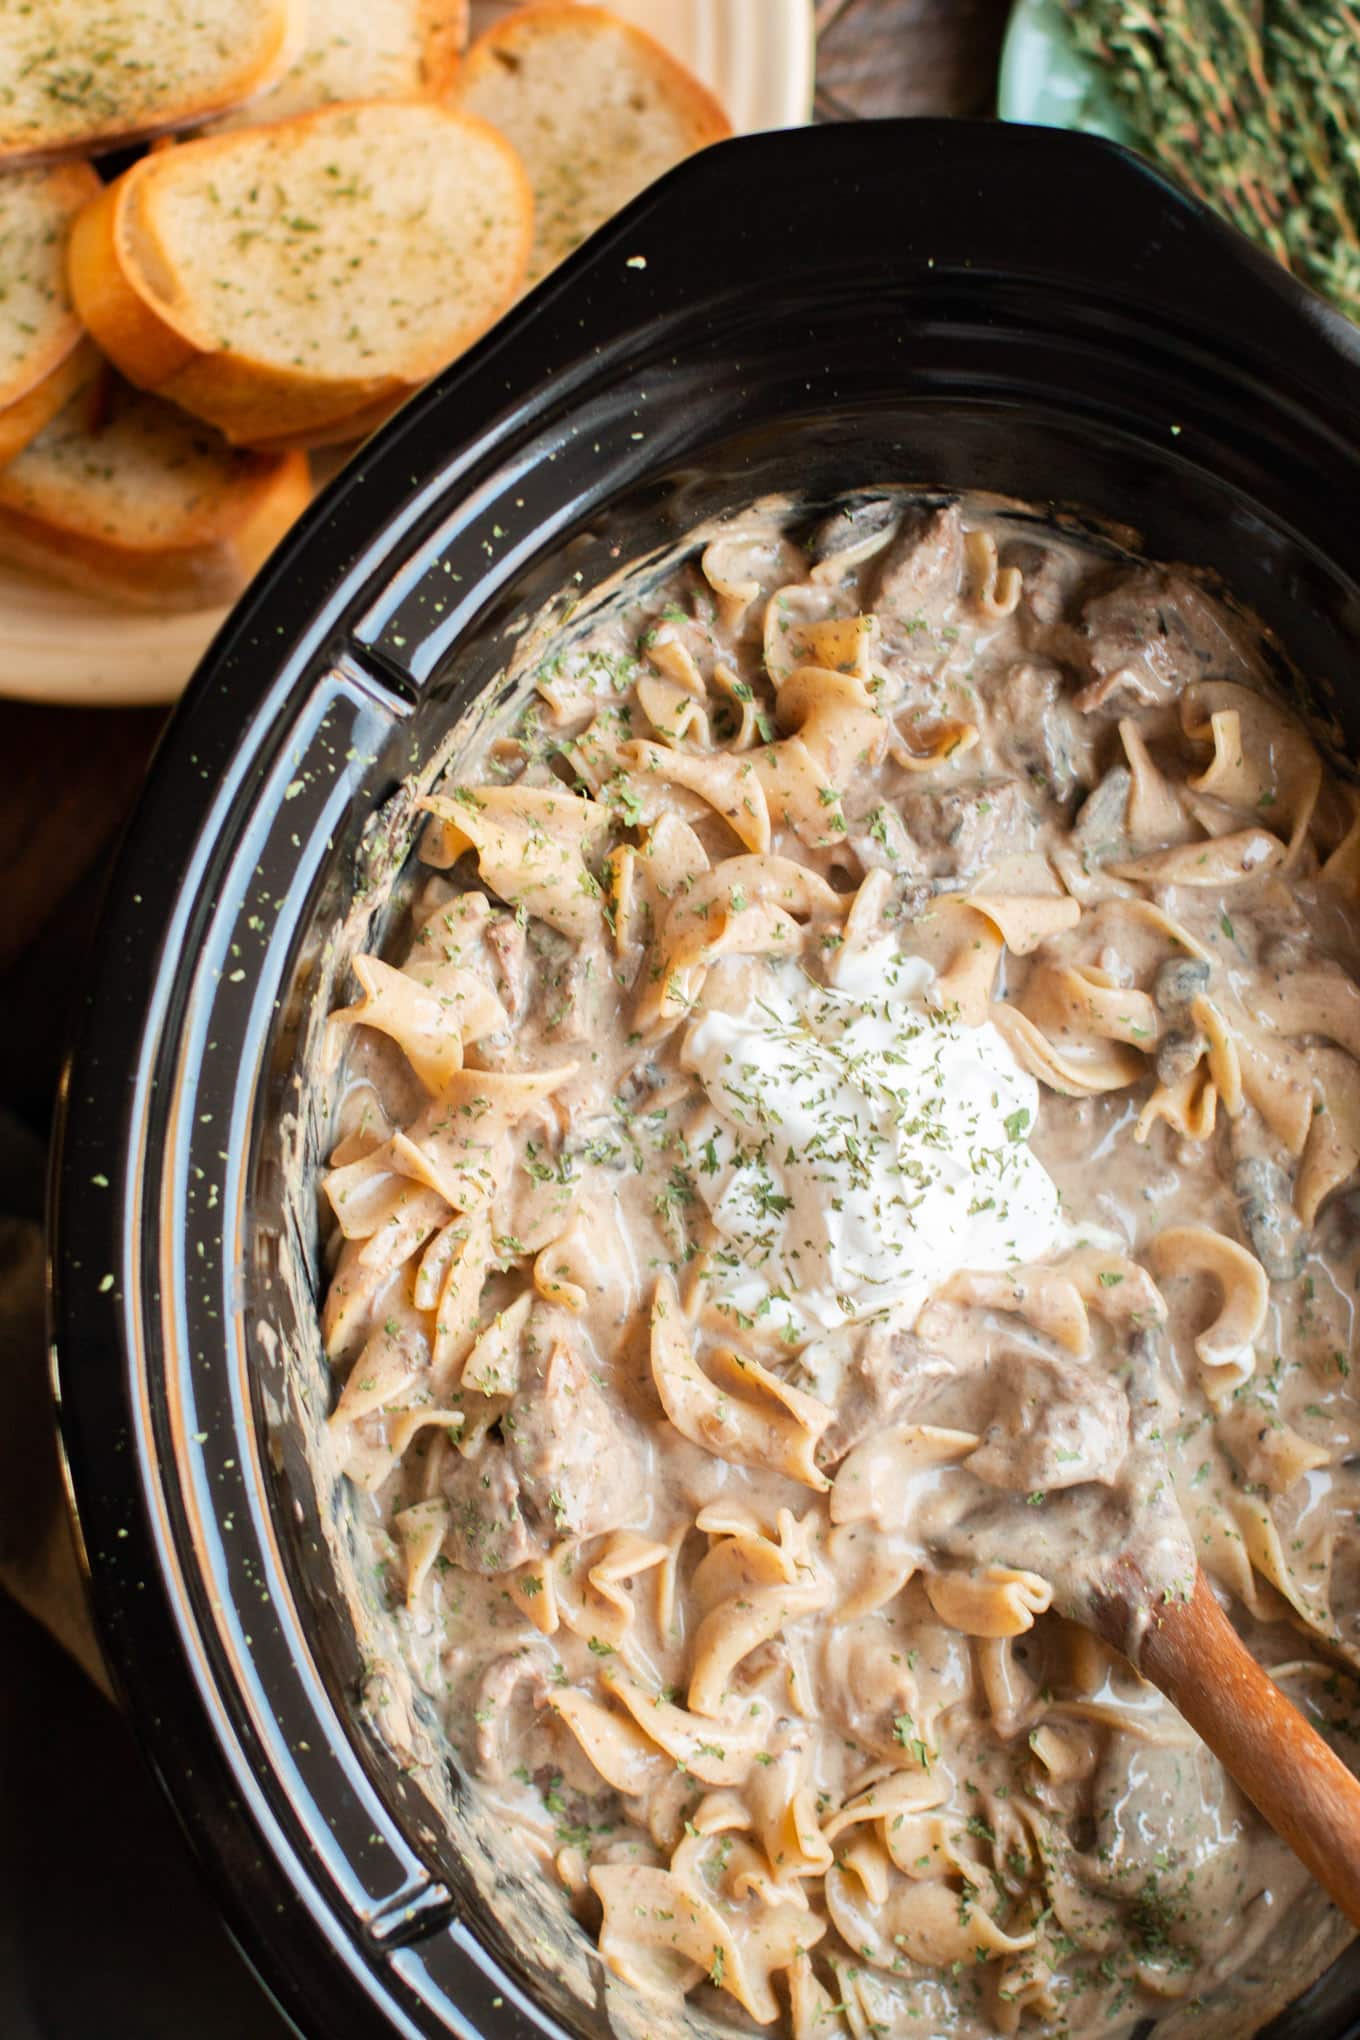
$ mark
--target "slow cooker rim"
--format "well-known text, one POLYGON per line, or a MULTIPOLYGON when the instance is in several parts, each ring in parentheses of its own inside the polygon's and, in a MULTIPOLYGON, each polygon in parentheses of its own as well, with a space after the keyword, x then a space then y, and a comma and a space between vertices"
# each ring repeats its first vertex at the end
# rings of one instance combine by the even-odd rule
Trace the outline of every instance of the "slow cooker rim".
MULTIPOLYGON (((200 882, 210 847, 177 795, 195 770, 243 785, 249 768, 267 757, 271 729, 332 641, 355 647, 362 685, 377 689, 403 717, 421 697, 423 683, 396 658, 373 597, 379 579, 420 528, 449 473, 433 429, 442 415, 501 382, 508 395, 480 435, 488 459, 508 437, 520 409, 540 390, 530 358, 546 336, 550 361, 581 345, 579 306, 591 311, 599 348, 627 333, 634 302, 620 295, 619 263, 637 243, 664 249, 667 219, 722 189, 734 149, 764 155, 775 183, 809 138, 774 136, 728 145, 682 166, 637 202, 366 447, 281 548, 217 640, 174 719, 110 882, 110 900, 90 962, 87 1013, 62 1084, 51 1184, 51 1325, 63 1441, 100 1634, 148 1755, 200 1855, 212 1854, 223 1834, 221 1798, 245 1782, 209 1723, 209 1696, 192 1671, 192 1641, 159 1589, 179 1561, 172 1540, 145 1505, 156 1475, 129 1447, 139 1428, 139 1356, 146 1328, 133 1317, 126 1278, 139 1253, 136 1196, 146 1159, 136 1152, 133 1101, 153 1080, 163 1045, 159 1017, 171 1004, 178 957, 162 955, 150 982, 127 968, 147 930, 142 901, 157 898, 156 934, 170 924, 171 873, 200 882), (158 1692, 157 1658, 172 1667, 177 1693, 168 1706, 158 1692), (282 664, 255 654, 278 630, 288 648, 282 664), (92 1387, 81 1350, 98 1361, 104 1380, 92 1387), (318 610, 308 592, 313 576, 330 591, 318 610), (121 1430, 126 1450, 110 1452, 109 1437, 121 1430), (125 1583, 139 1569, 153 1591, 125 1583), (423 443, 423 476, 410 472, 423 443)), ((1360 385, 1360 345, 1314 300, 1142 164, 1109 145, 1071 138, 932 122, 882 122, 868 129, 818 130, 815 145, 867 176, 896 149, 904 161, 960 147, 959 136, 997 162, 1019 147, 1085 163, 1125 200, 1137 188, 1177 231, 1207 239, 1292 321, 1300 353, 1313 352, 1305 384, 1329 367, 1360 385)), ((379 1971, 356 1947, 350 1980, 335 1997, 335 1925, 297 1852, 278 1837, 265 1838, 258 1810, 231 1814, 240 1851, 258 1857, 259 1891, 227 1881, 228 1911, 266 1956, 291 2016, 335 2005, 348 2033, 420 2031, 392 1991, 390 1964, 379 1971), (331 1920, 329 1944, 290 1973, 264 1920, 275 1907, 305 1939, 309 1921, 331 1920)), ((488 1990, 488 2012, 505 1983, 497 1977, 488 1990)))

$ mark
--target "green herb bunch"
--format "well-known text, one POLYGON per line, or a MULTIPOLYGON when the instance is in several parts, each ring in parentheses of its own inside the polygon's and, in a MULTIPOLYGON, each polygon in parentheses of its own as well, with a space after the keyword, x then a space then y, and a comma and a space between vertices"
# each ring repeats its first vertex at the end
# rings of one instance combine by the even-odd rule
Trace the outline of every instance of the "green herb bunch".
POLYGON ((1351 317, 1360 320, 1360 8, 1321 0, 1064 0, 1075 46, 1101 65, 1110 97, 1141 150, 1351 317))

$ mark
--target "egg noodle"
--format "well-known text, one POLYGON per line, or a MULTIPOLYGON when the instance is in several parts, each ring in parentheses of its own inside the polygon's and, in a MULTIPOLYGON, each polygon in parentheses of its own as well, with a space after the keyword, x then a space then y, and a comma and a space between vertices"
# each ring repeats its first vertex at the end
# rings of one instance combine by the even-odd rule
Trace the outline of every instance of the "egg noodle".
POLYGON ((332 1018, 340 1134, 323 1187, 334 1230, 323 1330, 341 1385, 330 1427, 343 1473, 368 1495, 372 1541, 421 1681, 489 1802, 530 1837, 617 1979, 795 2035, 1117 2035, 1263 1971, 1309 1881, 1166 1702, 1081 1623, 1083 1580, 1151 1515, 1153 1600, 1186 1594, 1198 1559, 1252 1648, 1322 1729, 1348 1745, 1360 1611, 1353 1341, 1360 1147, 1360 801, 1272 685, 1279 662, 1262 630, 1194 576, 1069 537, 1016 510, 880 492, 811 522, 756 509, 540 669, 532 696, 425 805, 422 879, 401 964, 360 956, 355 1001, 332 1018))

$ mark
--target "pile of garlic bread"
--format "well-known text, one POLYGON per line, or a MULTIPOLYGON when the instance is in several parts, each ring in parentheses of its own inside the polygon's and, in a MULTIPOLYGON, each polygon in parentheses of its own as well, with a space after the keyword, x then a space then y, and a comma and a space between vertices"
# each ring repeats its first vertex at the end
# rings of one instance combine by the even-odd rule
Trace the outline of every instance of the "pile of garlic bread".
POLYGON ((507 10, 468 48, 467 0, 32 0, 0 13, 0 559, 131 606, 168 612, 218 606, 235 598, 308 498, 307 449, 360 439, 493 324, 520 294, 664 169, 731 130, 713 96, 646 34, 583 0, 536 0, 507 10))

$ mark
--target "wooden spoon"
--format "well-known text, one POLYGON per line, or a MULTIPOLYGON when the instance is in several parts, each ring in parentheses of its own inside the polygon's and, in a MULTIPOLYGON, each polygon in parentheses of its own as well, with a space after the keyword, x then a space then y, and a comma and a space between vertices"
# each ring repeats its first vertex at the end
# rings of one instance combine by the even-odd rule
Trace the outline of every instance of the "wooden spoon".
MULTIPOLYGON (((1201 1569, 1197 1568, 1191 1598, 1155 1604, 1155 1611, 1144 1616, 1136 1669, 1165 1695, 1350 1920, 1360 1928, 1360 1783, 1248 1651, 1217 1601, 1201 1569)), ((1113 1564, 1102 1588, 1088 1599, 1086 1624, 1117 1649, 1125 1650, 1132 1622, 1149 1607, 1150 1593, 1135 1565, 1126 1558, 1113 1564)))
MULTIPOLYGON (((1047 1509, 1029 1525, 1031 1538, 1051 1521, 1056 1530, 1035 1567, 1052 1584, 1055 1610, 1123 1653, 1143 1677, 1160 1689, 1355 1926, 1360 1927, 1360 1783, 1251 1655, 1225 1615, 1195 1559, 1166 1458, 1156 1333, 1143 1332, 1132 1342, 1127 1373, 1131 1442, 1117 1488, 1094 1506, 1080 1488, 1047 1496, 1047 1509)), ((935 1541, 946 1555, 983 1563, 1016 1541, 1008 1504, 994 1499, 969 1513, 935 1541)))
POLYGON ((1132 1445, 1126 1468, 1126 1504, 1134 1536, 1118 1556, 1089 1572, 1081 1619, 1104 1639, 1129 1652, 1139 1672, 1162 1691, 1354 1925, 1360 1927, 1360 1783, 1250 1653, 1227 1618, 1198 1563, 1181 1571, 1182 1592, 1154 1593, 1148 1583, 1163 1570, 1158 1558, 1178 1536, 1187 1555, 1193 1547, 1178 1507, 1164 1447, 1158 1337, 1147 1331, 1132 1343, 1128 1383, 1132 1445))

